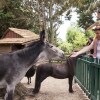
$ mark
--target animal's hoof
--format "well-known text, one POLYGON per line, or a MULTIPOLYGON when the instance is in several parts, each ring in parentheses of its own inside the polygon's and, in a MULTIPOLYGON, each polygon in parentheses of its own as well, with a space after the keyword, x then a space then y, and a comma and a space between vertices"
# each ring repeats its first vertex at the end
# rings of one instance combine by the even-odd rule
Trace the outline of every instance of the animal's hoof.
POLYGON ((69 90, 70 94, 71 93, 75 92, 73 90, 69 90))
POLYGON ((33 89, 33 93, 36 94, 40 91, 33 89))
POLYGON ((28 85, 30 84, 28 83, 27 83, 28 85))

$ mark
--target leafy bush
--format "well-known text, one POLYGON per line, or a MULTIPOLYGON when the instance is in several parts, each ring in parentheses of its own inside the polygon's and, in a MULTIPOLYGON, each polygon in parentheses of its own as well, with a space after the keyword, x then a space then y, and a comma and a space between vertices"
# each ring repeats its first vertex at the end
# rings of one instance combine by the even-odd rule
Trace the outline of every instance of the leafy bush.
POLYGON ((72 44, 65 41, 63 41, 60 39, 58 39, 57 42, 57 46, 66 53, 64 54, 67 55, 72 52, 73 49, 72 44))
POLYGON ((71 27, 66 34, 66 41, 61 40, 63 39, 58 39, 57 42, 57 46, 65 52, 65 54, 69 54, 73 51, 78 51, 86 45, 89 37, 94 37, 94 32, 93 31, 89 31, 85 33, 82 32, 82 29, 77 26, 75 27, 71 27))

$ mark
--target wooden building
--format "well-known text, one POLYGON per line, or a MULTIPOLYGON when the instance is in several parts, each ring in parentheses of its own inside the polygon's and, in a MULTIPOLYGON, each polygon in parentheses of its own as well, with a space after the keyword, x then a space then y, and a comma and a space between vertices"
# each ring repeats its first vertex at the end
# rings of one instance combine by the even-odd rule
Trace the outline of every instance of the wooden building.
POLYGON ((4 34, 0 40, 0 54, 14 51, 25 47, 25 45, 29 43, 38 39, 39 39, 39 36, 36 34, 28 30, 24 29, 10 28, 8 29, 7 30, 4 34))

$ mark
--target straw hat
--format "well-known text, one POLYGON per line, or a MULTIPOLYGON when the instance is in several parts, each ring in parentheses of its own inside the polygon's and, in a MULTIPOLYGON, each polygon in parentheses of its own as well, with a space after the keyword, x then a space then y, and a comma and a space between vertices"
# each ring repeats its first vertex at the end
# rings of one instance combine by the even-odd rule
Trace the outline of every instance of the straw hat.
POLYGON ((93 31, 100 30, 100 25, 97 25, 93 30, 93 31))

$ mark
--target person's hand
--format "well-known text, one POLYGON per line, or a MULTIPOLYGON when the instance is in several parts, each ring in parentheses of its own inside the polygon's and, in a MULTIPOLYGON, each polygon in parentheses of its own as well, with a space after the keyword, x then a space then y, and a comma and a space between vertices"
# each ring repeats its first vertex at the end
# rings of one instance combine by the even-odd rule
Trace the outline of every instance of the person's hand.
POLYGON ((96 58, 96 54, 88 54, 89 58, 90 57, 96 58))
POLYGON ((72 52, 71 56, 69 57, 77 57, 78 56, 78 52, 72 52))
POLYGON ((93 56, 93 54, 89 54, 91 53, 87 54, 89 56, 93 56))

